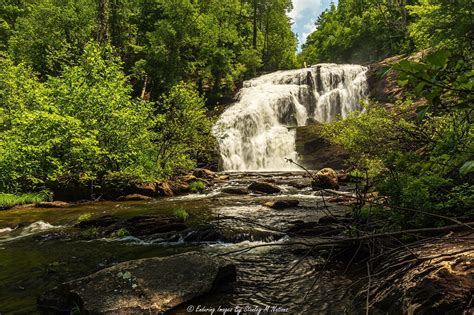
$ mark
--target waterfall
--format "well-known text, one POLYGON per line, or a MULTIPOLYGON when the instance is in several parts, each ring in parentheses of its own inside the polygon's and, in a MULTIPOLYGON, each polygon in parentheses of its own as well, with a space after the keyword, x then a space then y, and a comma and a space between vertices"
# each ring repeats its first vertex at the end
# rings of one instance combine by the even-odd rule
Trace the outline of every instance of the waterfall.
POLYGON ((218 141, 221 158, 221 166, 223 170, 282 170, 295 168, 291 164, 287 163, 285 158, 297 159, 297 154, 295 146, 295 129, 290 127, 302 126, 316 122, 328 122, 339 116, 345 118, 351 111, 360 110, 359 101, 366 96, 367 88, 366 74, 367 68, 357 65, 320 64, 308 68, 270 73, 245 82, 243 87, 236 97, 238 101, 225 110, 215 125, 213 131, 218 141))

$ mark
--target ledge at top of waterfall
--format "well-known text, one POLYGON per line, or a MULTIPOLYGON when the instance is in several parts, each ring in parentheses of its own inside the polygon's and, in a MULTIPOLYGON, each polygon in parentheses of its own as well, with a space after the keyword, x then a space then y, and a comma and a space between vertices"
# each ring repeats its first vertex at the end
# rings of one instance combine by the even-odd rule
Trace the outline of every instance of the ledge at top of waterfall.
POLYGON ((328 122, 339 116, 345 118, 351 111, 360 110, 360 100, 366 96, 367 91, 366 68, 358 65, 321 64, 308 68, 270 73, 245 82, 243 88, 238 95, 238 101, 228 108, 221 116, 213 129, 215 135, 218 140, 222 169, 227 171, 238 170, 285 170, 294 169, 293 165, 287 163, 285 158, 297 159, 295 144, 295 130, 287 127, 303 126, 315 122, 328 122))

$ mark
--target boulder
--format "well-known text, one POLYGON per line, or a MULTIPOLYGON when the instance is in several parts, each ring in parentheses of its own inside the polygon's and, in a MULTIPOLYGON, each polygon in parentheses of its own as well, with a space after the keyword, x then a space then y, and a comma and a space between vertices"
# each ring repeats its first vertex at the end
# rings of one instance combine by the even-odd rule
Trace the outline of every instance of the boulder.
POLYGON ((40 308, 51 311, 60 312, 70 312, 78 307, 81 314, 157 314, 169 311, 186 302, 210 292, 217 291, 225 285, 236 281, 236 267, 227 260, 196 252, 191 252, 162 258, 155 257, 124 262, 97 272, 86 277, 62 284, 55 288, 46 292, 38 298, 37 303, 40 308))
POLYGON ((203 168, 199 168, 199 169, 194 170, 193 175, 198 178, 203 179, 213 179, 217 177, 218 177, 216 173, 208 169, 203 168))
POLYGON ((289 208, 296 207, 299 205, 299 201, 298 200, 288 199, 289 200, 284 200, 270 201, 265 203, 264 205, 271 208, 276 209, 285 209, 289 208))
POLYGON ((350 157, 350 153, 341 146, 332 143, 320 135, 323 124, 319 123, 314 124, 307 124, 307 126, 295 127, 296 133, 295 142, 300 162, 308 169, 319 169, 327 167, 338 169, 342 169, 346 168, 347 161, 350 157))
POLYGON ((189 182, 175 182, 171 188, 174 194, 181 194, 188 193, 191 191, 189 182))
POLYGON ((116 199, 119 201, 148 201, 154 199, 152 198, 144 195, 138 194, 129 194, 131 195, 122 196, 116 199))
POLYGON ((223 193, 239 195, 244 195, 249 194, 249 190, 247 188, 243 187, 225 187, 227 188, 223 188, 222 191, 223 193))
POLYGON ((36 205, 37 207, 44 208, 63 208, 68 207, 72 204, 62 201, 53 201, 51 202, 41 202, 36 205))
POLYGON ((165 196, 170 197, 174 196, 174 193, 171 185, 167 182, 156 183, 156 191, 159 196, 165 196))
POLYGON ((188 174, 180 178, 183 181, 187 183, 199 180, 197 177, 192 174, 188 174))
POLYGON ((150 197, 154 197, 156 196, 156 192, 157 186, 156 188, 156 183, 144 183, 140 184, 135 184, 133 188, 131 189, 132 193, 132 194, 136 194, 150 197))
POLYGON ((339 187, 337 174, 333 169, 329 168, 325 168, 317 172, 312 182, 312 187, 314 190, 323 189, 338 189, 339 187))
POLYGON ((276 185, 271 183, 265 182, 254 182, 247 188, 250 190, 254 192, 261 193, 272 194, 281 192, 281 189, 276 185))

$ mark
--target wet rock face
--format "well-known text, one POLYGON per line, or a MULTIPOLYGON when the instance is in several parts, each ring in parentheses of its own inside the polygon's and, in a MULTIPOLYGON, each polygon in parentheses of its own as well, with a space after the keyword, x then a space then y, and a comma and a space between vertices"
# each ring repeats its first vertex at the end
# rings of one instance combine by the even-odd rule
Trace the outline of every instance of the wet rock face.
POLYGON ((322 124, 315 122, 306 126, 296 127, 296 151, 298 152, 299 162, 301 164, 307 168, 314 170, 329 167, 335 169, 344 169, 348 166, 346 161, 349 159, 350 155, 343 147, 331 143, 321 135, 322 124))
POLYGON ((254 192, 259 193, 273 194, 281 192, 281 189, 276 185, 271 183, 260 181, 259 182, 255 182, 251 184, 248 188, 250 190, 254 192))
POLYGON ((58 312, 71 312, 73 308, 79 307, 81 313, 90 314, 141 314, 145 313, 156 314, 168 311, 192 299, 216 290, 236 281, 236 267, 225 259, 212 257, 198 252, 191 252, 163 258, 151 258, 135 260, 124 262, 97 272, 86 277, 65 283, 45 293, 38 298, 38 304, 40 308, 58 312))

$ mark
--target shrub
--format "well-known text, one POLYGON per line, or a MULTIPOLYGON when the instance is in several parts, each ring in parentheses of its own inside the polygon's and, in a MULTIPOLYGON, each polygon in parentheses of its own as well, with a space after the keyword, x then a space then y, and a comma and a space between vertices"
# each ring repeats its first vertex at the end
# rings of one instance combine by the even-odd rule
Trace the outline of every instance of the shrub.
POLYGON ((206 187, 206 184, 204 182, 200 181, 194 181, 189 184, 190 190, 193 192, 199 192, 203 191, 206 187))
POLYGON ((206 116, 205 104, 204 100, 198 93, 195 86, 181 82, 173 87, 167 94, 162 97, 159 103, 159 113, 156 118, 154 141, 157 146, 157 162, 164 174, 169 174, 181 169, 189 169, 195 167, 197 158, 201 157, 203 153, 210 150, 209 143, 213 143, 211 134, 212 120, 206 116))
MULTIPOLYGON (((323 134, 333 142, 344 146, 351 152, 353 165, 360 170, 368 170, 370 180, 381 193, 388 197, 388 203, 393 206, 418 210, 451 217, 468 216, 474 215, 473 211, 472 184, 466 176, 462 176, 459 170, 471 156, 473 151, 474 135, 473 128, 463 112, 448 113, 437 116, 426 113, 422 120, 417 120, 415 108, 407 100, 390 111, 380 106, 369 105, 365 113, 352 113, 347 120, 337 121, 324 126, 323 134)), ((391 211, 386 213, 393 223, 399 226, 410 227, 447 223, 432 216, 406 211, 391 211)))

